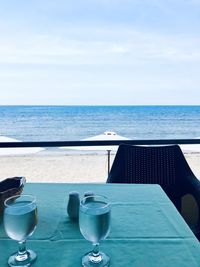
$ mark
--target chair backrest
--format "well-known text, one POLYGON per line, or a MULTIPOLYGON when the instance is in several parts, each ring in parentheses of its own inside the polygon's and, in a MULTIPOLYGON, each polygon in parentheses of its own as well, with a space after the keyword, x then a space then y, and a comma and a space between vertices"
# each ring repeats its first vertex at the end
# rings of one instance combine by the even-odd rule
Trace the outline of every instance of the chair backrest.
POLYGON ((178 145, 162 146, 139 146, 125 145, 123 144, 119 146, 117 153, 107 180, 107 182, 118 183, 153 183, 159 184, 163 186, 167 186, 177 184, 182 184, 184 181, 183 176, 193 175, 193 174, 179 146, 178 145))
POLYGON ((153 183, 160 184, 165 192, 171 200, 200 241, 200 198, 198 197, 200 190, 200 184, 190 168, 179 146, 178 145, 162 146, 141 146, 123 145, 122 143, 119 147, 107 180, 108 183, 146 183, 148 184, 153 183))

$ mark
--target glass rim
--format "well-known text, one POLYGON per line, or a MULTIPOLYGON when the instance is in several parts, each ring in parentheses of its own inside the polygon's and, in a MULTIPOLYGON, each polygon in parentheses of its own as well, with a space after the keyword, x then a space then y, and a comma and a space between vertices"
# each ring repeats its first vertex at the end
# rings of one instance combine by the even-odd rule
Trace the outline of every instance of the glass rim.
POLYGON ((82 198, 80 202, 80 205, 85 208, 90 209, 105 209, 105 208, 110 206, 110 202, 109 204, 108 199, 106 196, 98 194, 93 194, 95 195, 90 195, 82 198), (104 205, 101 207, 95 207, 97 208, 93 207, 86 207, 85 205, 85 201, 83 204, 83 200, 84 202, 85 200, 90 198, 94 198, 97 197, 102 198, 106 200, 105 205, 104 205))
POLYGON ((24 205, 24 206, 28 206, 31 205, 36 202, 36 196, 29 194, 16 194, 18 195, 14 195, 10 197, 9 196, 6 200, 5 198, 4 205, 6 207, 18 208, 20 207, 16 207, 12 204, 14 203, 8 204, 7 202, 12 199, 18 199, 24 197, 32 198, 33 199, 29 202, 25 204, 24 205))

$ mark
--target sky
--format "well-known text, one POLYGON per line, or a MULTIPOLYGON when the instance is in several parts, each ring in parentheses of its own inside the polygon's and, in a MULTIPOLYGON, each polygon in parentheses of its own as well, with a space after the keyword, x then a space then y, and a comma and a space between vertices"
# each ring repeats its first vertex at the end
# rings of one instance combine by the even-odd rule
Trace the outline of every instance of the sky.
POLYGON ((83 0, 17 0, 0 0, 0 105, 154 105, 200 105, 200 0, 83 0))

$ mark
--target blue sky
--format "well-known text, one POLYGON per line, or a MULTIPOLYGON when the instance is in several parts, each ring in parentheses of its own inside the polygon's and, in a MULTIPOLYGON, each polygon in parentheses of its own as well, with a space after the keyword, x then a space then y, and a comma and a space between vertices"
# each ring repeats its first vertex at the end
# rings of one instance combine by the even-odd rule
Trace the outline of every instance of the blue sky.
POLYGON ((169 104, 200 104, 200 0, 83 0, 55 0, 12 0, 6 1, 0 0, 1 7, 0 12, 0 87, 1 93, 0 104, 38 104, 87 105, 120 105, 169 104))

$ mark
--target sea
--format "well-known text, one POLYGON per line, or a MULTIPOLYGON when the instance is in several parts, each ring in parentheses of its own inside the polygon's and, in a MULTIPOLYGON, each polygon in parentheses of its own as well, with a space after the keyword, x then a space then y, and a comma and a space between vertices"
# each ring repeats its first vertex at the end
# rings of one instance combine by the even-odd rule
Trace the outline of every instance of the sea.
POLYGON ((0 135, 24 141, 62 141, 79 140, 101 134, 106 131, 111 131, 115 132, 119 135, 132 139, 165 139, 188 138, 195 138, 200 137, 200 106, 0 106, 0 135))

